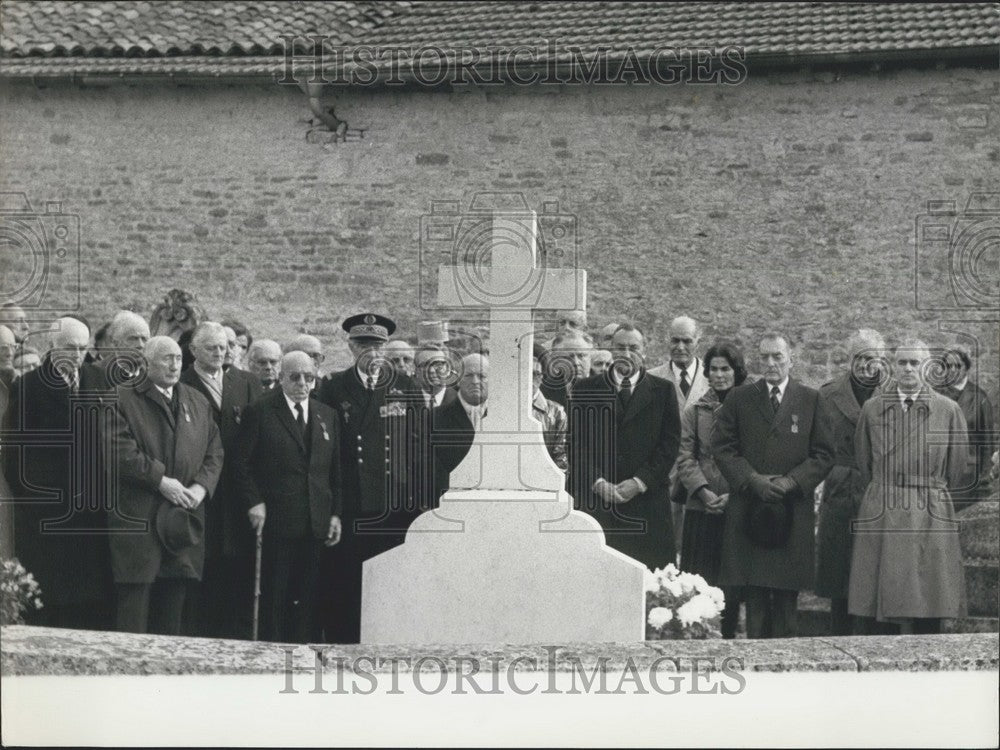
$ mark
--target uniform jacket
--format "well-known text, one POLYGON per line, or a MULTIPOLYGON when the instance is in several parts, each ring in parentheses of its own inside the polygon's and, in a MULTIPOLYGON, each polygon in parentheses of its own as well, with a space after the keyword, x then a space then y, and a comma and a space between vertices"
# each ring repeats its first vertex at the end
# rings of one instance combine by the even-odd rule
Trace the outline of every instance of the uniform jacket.
POLYGON ((730 499, 725 517, 720 585, 748 585, 793 590, 811 589, 814 580, 815 518, 812 492, 830 470, 832 450, 828 421, 822 417, 818 392, 790 378, 776 415, 770 405, 768 384, 763 380, 733 388, 717 413, 712 432, 712 449, 719 469, 730 486, 730 499), (790 539, 783 547, 766 549, 753 545, 743 532, 749 493, 748 482, 753 472, 766 475, 786 475, 795 481, 800 491, 793 505, 793 519, 790 539))
POLYGON ((234 555, 239 551, 247 551, 252 540, 252 530, 247 517, 245 508, 238 498, 232 497, 233 477, 233 462, 228 458, 235 455, 236 441, 242 419, 247 407, 263 393, 259 379, 247 372, 231 367, 224 371, 222 378, 222 393, 221 408, 217 408, 208 388, 193 366, 182 372, 180 380, 202 394, 208 402, 214 419, 219 428, 222 442, 227 459, 224 463, 222 475, 213 497, 213 502, 206 510, 206 553, 210 558, 221 555, 234 555))
POLYGON ((89 420, 92 429, 100 422, 100 416, 85 408, 76 411, 76 430, 69 388, 47 355, 39 368, 13 381, 5 417, 5 429, 11 431, 1 450, 10 491, 20 500, 13 504, 15 553, 40 584, 44 603, 59 605, 98 601, 111 595, 105 512, 107 493, 102 485, 104 474, 97 445, 85 423, 89 420), (34 444, 25 444, 34 436, 34 444))
POLYGON ((965 614, 965 582, 958 531, 949 489, 962 484, 967 465, 966 424, 959 406, 950 399, 923 387, 909 410, 904 413, 894 384, 890 384, 881 398, 871 398, 863 407, 855 436, 856 461, 866 487, 856 520, 849 589, 849 610, 852 614, 885 619, 917 617, 959 617, 965 614))
POLYGON ((172 555, 163 548, 155 529, 155 517, 160 504, 170 502, 159 493, 158 484, 164 476, 175 478, 186 486, 197 483, 206 488, 208 495, 195 511, 204 524, 206 504, 213 502, 213 493, 221 473, 224 455, 219 431, 205 397, 185 384, 177 383, 173 388, 173 410, 150 380, 144 379, 134 387, 118 387, 114 422, 110 429, 109 439, 116 454, 119 476, 117 499, 118 514, 109 514, 109 526, 119 531, 109 536, 115 583, 152 583, 157 577, 201 579, 205 552, 203 543, 172 555), (134 533, 135 521, 146 523, 146 532, 134 533))
POLYGON ((593 515, 604 528, 607 543, 651 568, 664 566, 675 561, 676 552, 669 505, 669 475, 677 455, 680 439, 680 420, 675 388, 670 382, 645 372, 638 377, 627 405, 623 410, 609 372, 577 382, 574 387, 567 411, 569 424, 569 470, 567 485, 577 508, 593 515), (627 503, 609 507, 591 489, 599 476, 614 484, 635 476, 648 488, 627 503))
POLYGON ((235 492, 239 497, 244 519, 248 509, 262 502, 266 507, 265 534, 286 538, 326 538, 331 516, 343 513, 340 455, 340 429, 336 411, 314 399, 309 400, 308 443, 305 439, 280 388, 254 402, 244 411, 231 460, 235 492))
POLYGON ((341 425, 341 478, 344 494, 344 513, 347 518, 382 517, 393 508, 397 509, 406 505, 407 450, 416 438, 414 432, 413 410, 424 404, 419 388, 407 376, 384 369, 372 392, 365 388, 353 367, 330 375, 317 387, 317 399, 335 410, 341 425))

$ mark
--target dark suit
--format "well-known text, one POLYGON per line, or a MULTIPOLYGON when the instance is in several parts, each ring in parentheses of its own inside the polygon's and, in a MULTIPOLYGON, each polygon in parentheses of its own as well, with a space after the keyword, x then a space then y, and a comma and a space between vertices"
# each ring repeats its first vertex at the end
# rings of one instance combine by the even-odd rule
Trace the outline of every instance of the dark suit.
POLYGON ((47 355, 39 368, 12 382, 5 416, 4 471, 12 493, 19 501, 13 504, 14 532, 14 552, 40 585, 44 609, 29 613, 28 623, 61 627, 104 628, 112 627, 111 608, 112 593, 105 510, 108 499, 97 441, 90 436, 100 421, 101 403, 87 396, 83 382, 75 397, 47 355))
POLYGON ((109 514, 109 525, 115 532, 110 537, 112 572, 119 589, 119 629, 145 632, 147 611, 157 603, 150 601, 149 587, 160 578, 174 583, 163 616, 164 632, 177 635, 184 598, 184 582, 202 579, 205 552, 203 543, 171 554, 157 536, 155 519, 159 506, 170 502, 159 493, 158 486, 164 476, 176 479, 186 486, 197 483, 206 489, 207 495, 194 513, 204 522, 206 505, 214 501, 212 496, 222 470, 223 450, 219 432, 205 397, 181 382, 173 386, 171 404, 149 380, 143 379, 136 386, 118 387, 114 424, 110 427, 107 445, 112 447, 118 463, 119 481, 117 496, 119 514, 109 514), (129 533, 133 524, 132 518, 149 524, 146 533, 129 533))
POLYGON ((475 432, 461 399, 456 396, 447 404, 443 404, 430 415, 431 430, 432 436, 431 440, 432 472, 434 479, 434 507, 438 503, 442 494, 449 489, 450 473, 455 470, 468 453, 475 438, 475 432))
MULTIPOLYGON (((244 506, 233 492, 232 460, 225 460, 220 480, 206 513, 206 569, 199 596, 192 597, 188 617, 192 632, 210 637, 251 638, 250 602, 252 598, 253 534, 244 506)), ((221 408, 217 406, 209 388, 193 366, 181 374, 180 380, 204 395, 212 410, 212 415, 218 426, 226 457, 234 455, 242 416, 247 407, 263 393, 258 378, 231 366, 222 375, 221 408)))
POLYGON ((330 595, 321 614, 328 641, 343 643, 357 642, 360 635, 361 580, 364 561, 402 542, 409 523, 418 510, 406 487, 409 471, 406 460, 416 440, 414 411, 424 403, 419 388, 405 375, 387 373, 368 391, 353 367, 326 377, 316 389, 317 398, 337 411, 341 427, 341 474, 344 491, 344 540, 325 552, 321 573, 321 590, 330 595))
MULTIPOLYGON (((421 394, 423 401, 416 403, 410 416, 414 423, 412 443, 409 447, 410 453, 407 458, 408 470, 406 489, 414 517, 421 512, 437 507, 440 495, 446 485, 441 484, 439 475, 436 471, 433 448, 433 428, 438 414, 458 400, 457 391, 452 388, 445 388, 439 405, 429 405, 425 394, 421 394)), ((444 474, 445 484, 448 474, 444 474)))
POLYGON ((833 453, 829 422, 822 410, 819 392, 790 378, 776 414, 771 407, 768 382, 762 380, 732 389, 717 413, 712 432, 712 449, 719 469, 730 486, 730 499, 725 516, 720 585, 752 587, 747 591, 747 637, 792 637, 797 633, 796 604, 798 590, 812 589, 815 569, 814 540, 815 530, 813 491, 831 469, 833 453), (744 530, 751 492, 749 479, 753 474, 789 476, 796 484, 790 537, 783 546, 775 548, 760 547, 751 542, 744 530))
POLYGON ((569 424, 569 473, 567 483, 576 508, 590 513, 601 523, 608 544, 653 569, 675 562, 676 551, 669 504, 669 474, 678 453, 680 438, 680 418, 674 385, 645 371, 637 378, 631 397, 623 408, 610 372, 576 382, 567 408, 569 424), (646 485, 647 490, 624 504, 609 504, 595 495, 591 489, 599 476, 614 484, 636 477, 646 485))
POLYGON ((342 498, 339 453, 340 434, 337 415, 333 410, 314 399, 310 399, 308 422, 304 436, 283 393, 280 389, 257 400, 244 411, 232 464, 235 489, 242 501, 244 513, 262 502, 266 510, 263 538, 262 586, 262 632, 265 639, 298 642, 314 639, 317 634, 314 615, 317 596, 316 588, 322 542, 327 537, 331 515, 342 516, 342 498), (291 603, 298 600, 298 609, 291 603))

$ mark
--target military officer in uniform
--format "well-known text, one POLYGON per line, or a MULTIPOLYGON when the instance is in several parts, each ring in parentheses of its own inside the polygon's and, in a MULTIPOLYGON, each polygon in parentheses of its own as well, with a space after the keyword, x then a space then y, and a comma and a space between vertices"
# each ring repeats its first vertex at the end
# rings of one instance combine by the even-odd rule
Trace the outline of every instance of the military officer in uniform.
POLYGON ((418 511, 406 492, 405 454, 415 439, 413 412, 423 401, 420 389, 406 373, 396 370, 384 355, 384 346, 397 326, 391 319, 378 314, 364 313, 347 318, 341 325, 348 335, 348 346, 356 362, 349 368, 328 376, 317 389, 318 400, 337 410, 342 435, 341 466, 344 502, 342 543, 325 551, 321 576, 321 588, 325 601, 319 603, 326 641, 341 643, 357 643, 360 635, 361 580, 364 561, 402 542, 407 527, 418 511))

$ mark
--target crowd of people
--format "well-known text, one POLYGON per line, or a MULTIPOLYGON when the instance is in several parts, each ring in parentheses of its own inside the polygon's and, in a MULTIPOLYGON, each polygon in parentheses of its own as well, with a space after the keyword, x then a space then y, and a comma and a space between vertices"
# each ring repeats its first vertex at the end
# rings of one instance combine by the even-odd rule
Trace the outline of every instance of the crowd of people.
MULTIPOLYGON (((435 508, 489 415, 489 336, 455 334, 445 321, 424 321, 412 338, 399 337, 389 316, 369 312, 348 317, 342 324, 354 364, 324 375, 323 342, 305 332, 284 343, 256 337, 238 321, 193 320, 170 335, 152 335, 146 319, 125 309, 97 329, 81 316, 66 316, 34 333, 19 307, 0 306, 0 409, 3 415, 4 552, 16 554, 41 585, 45 604, 29 621, 54 626, 300 642, 358 642, 363 562, 400 543, 415 515, 435 508)), ((817 391, 796 379, 793 343, 780 332, 765 333, 749 352, 730 339, 705 343, 696 320, 679 315, 666 332, 669 360, 647 368, 647 334, 631 322, 615 322, 590 332, 584 312, 561 313, 556 330, 535 336, 531 405, 554 465, 563 471, 576 507, 599 521, 608 544, 653 569, 675 562, 725 591, 722 636, 735 637, 744 604, 748 638, 795 636, 798 592, 810 589, 830 600, 833 633, 939 632, 941 619, 962 616, 966 600, 955 511, 988 498, 998 470, 993 405, 971 377, 973 353, 959 344, 932 353, 924 342, 903 336, 890 347, 874 329, 851 335, 845 371, 817 391)))

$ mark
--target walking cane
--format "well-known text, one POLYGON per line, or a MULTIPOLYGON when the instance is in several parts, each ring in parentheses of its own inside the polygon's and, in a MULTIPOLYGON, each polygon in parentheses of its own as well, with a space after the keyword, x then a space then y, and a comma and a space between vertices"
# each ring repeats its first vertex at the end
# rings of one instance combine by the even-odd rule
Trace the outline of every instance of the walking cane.
POLYGON ((256 533, 255 570, 252 635, 253 642, 258 640, 259 614, 261 571, 262 547, 262 529, 256 533))

